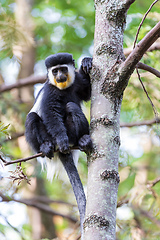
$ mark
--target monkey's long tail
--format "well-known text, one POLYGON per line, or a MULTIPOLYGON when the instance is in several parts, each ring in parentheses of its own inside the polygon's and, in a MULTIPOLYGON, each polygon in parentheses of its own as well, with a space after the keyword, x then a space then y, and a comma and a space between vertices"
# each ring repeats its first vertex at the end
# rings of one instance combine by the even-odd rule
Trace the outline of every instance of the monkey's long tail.
POLYGON ((75 166, 72 155, 72 153, 66 154, 59 153, 59 156, 62 163, 67 173, 73 189, 76 199, 80 215, 81 229, 81 239, 83 239, 83 224, 85 217, 86 203, 86 199, 82 183, 81 182, 77 169, 75 166))

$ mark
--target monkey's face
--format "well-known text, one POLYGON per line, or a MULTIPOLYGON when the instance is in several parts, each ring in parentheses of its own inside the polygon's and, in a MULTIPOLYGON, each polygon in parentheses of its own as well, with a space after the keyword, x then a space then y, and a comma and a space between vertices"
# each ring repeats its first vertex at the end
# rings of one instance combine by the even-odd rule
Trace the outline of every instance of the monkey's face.
POLYGON ((75 74, 75 70, 73 65, 68 65, 62 64, 64 65, 59 65, 52 67, 49 69, 48 70, 48 75, 50 83, 57 87, 58 88, 62 90, 63 89, 67 88, 74 82, 75 74))

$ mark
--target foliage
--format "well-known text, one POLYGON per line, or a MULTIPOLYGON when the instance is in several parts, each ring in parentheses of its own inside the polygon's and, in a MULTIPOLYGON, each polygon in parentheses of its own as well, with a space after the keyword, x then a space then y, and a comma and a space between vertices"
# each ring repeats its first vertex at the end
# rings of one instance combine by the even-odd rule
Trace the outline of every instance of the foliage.
POLYGON ((8 132, 9 124, 5 126, 4 127, 4 123, 0 122, 0 135, 3 135, 1 134, 5 135, 9 135, 8 132))
POLYGON ((3 59, 7 56, 13 57, 12 56, 14 55, 14 51, 16 51, 17 46, 22 48, 27 44, 33 44, 33 42, 31 38, 27 36, 27 34, 25 30, 17 23, 14 14, 14 10, 12 4, 10 4, 7 8, 6 1, 4 4, 3 0, 1 4, 0 2, 0 26, 1 34, 0 38, 1 42, 0 44, 1 50, 1 59, 3 59))

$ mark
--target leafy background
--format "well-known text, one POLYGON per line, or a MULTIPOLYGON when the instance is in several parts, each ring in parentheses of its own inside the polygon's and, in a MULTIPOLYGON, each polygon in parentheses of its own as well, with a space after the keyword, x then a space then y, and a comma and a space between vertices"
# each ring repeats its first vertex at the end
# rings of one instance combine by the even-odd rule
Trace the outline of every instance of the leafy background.
MULTIPOLYGON (((22 0, 1 0, 0 7, 0 84, 11 84, 32 74, 37 75, 46 74, 44 60, 48 55, 60 52, 72 52, 78 67, 83 56, 92 56, 94 40, 94 4, 92 0, 83 0, 79 1, 69 0, 58 0, 50 1, 32 0, 28 1, 22 0)), ((160 176, 160 125, 156 124, 151 126, 144 126, 129 128, 121 128, 121 141, 119 171, 121 180, 118 193, 117 224, 117 239, 127 240, 132 239, 160 239, 160 185, 159 181, 154 187, 148 184, 160 176)), ((12 200, 26 198, 32 199, 36 196, 43 196, 55 200, 50 206, 56 211, 78 219, 78 214, 73 193, 64 171, 60 170, 59 176, 51 184, 46 178, 46 172, 41 170, 39 162, 33 160, 21 165, 30 180, 30 185, 23 180, 20 185, 8 178, 16 169, 16 166, 5 167, 1 166, 0 171, 0 187, 1 201, 4 195, 10 198, 8 202, 0 201, 0 236, 1 240, 22 239, 52 239, 58 236, 61 239, 78 239, 78 225, 58 215, 52 216, 38 210, 12 200), (60 205, 59 200, 65 202, 60 205)), ((20 90, 15 89, 0 95, 0 155, 7 160, 30 156, 32 153, 25 141, 24 134, 24 125, 26 116, 34 102, 34 97, 41 86, 40 84, 33 87, 26 87, 20 90)), ((148 100, 135 73, 133 73, 128 86, 125 90, 121 113, 121 123, 127 123, 148 120, 155 118, 151 105, 148 100)), ((138 27, 144 14, 153 1, 138 0, 132 5, 128 12, 126 27, 124 35, 124 49, 132 47, 138 27)), ((140 71, 143 82, 158 112, 160 112, 160 82, 158 78, 148 72, 140 71)), ((139 42, 145 35, 160 19, 160 3, 158 2, 153 8, 145 21, 138 37, 139 42)), ((145 53, 141 61, 159 70, 160 50, 145 53)), ((78 167, 86 191, 87 175, 86 154, 81 154, 78 167)), ((84 108, 89 121, 89 110, 90 102, 84 108)))

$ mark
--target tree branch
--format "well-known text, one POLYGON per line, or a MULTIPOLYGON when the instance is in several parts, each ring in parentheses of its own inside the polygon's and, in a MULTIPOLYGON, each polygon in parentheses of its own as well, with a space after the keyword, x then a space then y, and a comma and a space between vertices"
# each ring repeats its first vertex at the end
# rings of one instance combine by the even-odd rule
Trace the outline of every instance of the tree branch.
POLYGON ((7 166, 15 163, 19 163, 28 161, 38 157, 40 157, 44 154, 41 153, 40 153, 33 155, 29 157, 15 160, 7 162, 7 161, 3 159, 1 155, 0 154, 0 159, 4 162, 4 166, 7 166))
MULTIPOLYGON (((42 76, 36 76, 32 75, 28 77, 23 79, 19 79, 16 83, 8 85, 4 84, 3 83, 0 87, 0 93, 6 92, 11 90, 17 88, 17 89, 22 87, 29 86, 39 83, 44 83, 46 79, 46 75, 42 76)), ((154 70, 154 71, 151 69, 155 69, 148 66, 142 63, 138 63, 138 68, 145 70, 146 70, 152 73, 158 77, 160 76, 160 72, 158 70, 154 70)), ((160 43, 154 43, 153 46, 148 49, 148 51, 159 50, 160 48, 160 43)), ((124 50, 124 54, 127 55, 130 53, 131 53, 131 48, 124 50)))
POLYGON ((137 65, 138 68, 144 70, 145 70, 153 74, 159 78, 160 78, 160 72, 157 70, 143 63, 139 62, 137 65))
MULTIPOLYGON (((151 52, 155 50, 160 50, 160 42, 155 42, 155 44, 154 42, 150 48, 149 46, 149 50, 148 48, 147 52, 151 52)), ((128 47, 130 48, 125 48, 124 51, 124 55, 127 56, 133 51, 133 47, 128 47)))
POLYGON ((148 182, 147 186, 149 189, 153 187, 158 183, 160 182, 160 177, 157 178, 153 180, 148 182))
POLYGON ((150 126, 154 124, 160 123, 160 118, 155 118, 155 119, 138 122, 126 123, 121 123, 120 126, 123 127, 131 127, 140 126, 144 126, 145 125, 150 126))
POLYGON ((78 220, 68 215, 62 214, 54 210, 50 207, 44 204, 37 202, 31 200, 33 199, 24 199, 18 200, 11 197, 6 196, 1 193, 0 194, 1 199, 2 197, 2 201, 8 202, 12 201, 25 204, 25 205, 37 208, 38 209, 52 215, 57 215, 67 219, 75 224, 78 220))
POLYGON ((35 196, 31 198, 30 197, 30 201, 39 202, 47 205, 49 204, 53 204, 51 203, 56 204, 60 204, 67 205, 71 207, 75 207, 77 205, 73 204, 60 200, 55 200, 51 199, 46 196, 37 195, 39 196, 35 196))
MULTIPOLYGON (((120 127, 124 128, 122 127, 129 127, 144 126, 144 125, 151 126, 151 125, 160 123, 160 118, 154 118, 156 119, 142 121, 136 122, 126 123, 122 123, 121 122, 120 127)), ((31 160, 35 158, 40 157, 44 154, 41 153, 37 153, 39 154, 32 155, 32 156, 20 159, 13 160, 8 162, 0 155, 0 160, 4 163, 4 167, 5 166, 17 163, 25 162, 31 160)), ((70 149, 80 149, 77 147, 73 147, 70 149)))
POLYGON ((125 0, 125 4, 127 9, 136 1, 134 0, 125 0))
MULTIPOLYGON (((143 56, 144 54, 147 50, 160 36, 160 21, 159 21, 152 30, 149 31, 146 35, 136 46, 131 53, 127 58, 121 65, 120 69, 119 70, 120 82, 122 83, 123 81, 124 88, 126 87, 128 82, 129 78, 133 72, 136 67, 137 64, 143 56)), ((122 90, 124 90, 123 88, 122 90)))
MULTIPOLYGON (((17 163, 25 162, 33 159, 38 157, 42 157, 43 155, 42 151, 41 153, 38 153, 29 157, 24 158, 10 161, 9 162, 7 161, 0 155, 0 161, 1 159, 4 164, 4 166, 6 166, 17 163)), ((74 147, 70 147, 70 150, 79 149, 78 145, 76 148, 76 146, 74 147)), ((60 150, 58 149, 54 152, 58 152, 60 150)))
POLYGON ((32 75, 26 78, 22 79, 21 79, 17 82, 13 84, 8 85, 2 84, 0 87, 0 93, 1 93, 12 90, 12 89, 17 88, 21 88, 21 87, 33 85, 39 83, 44 83, 46 79, 46 75, 42 76, 36 76, 32 75))

